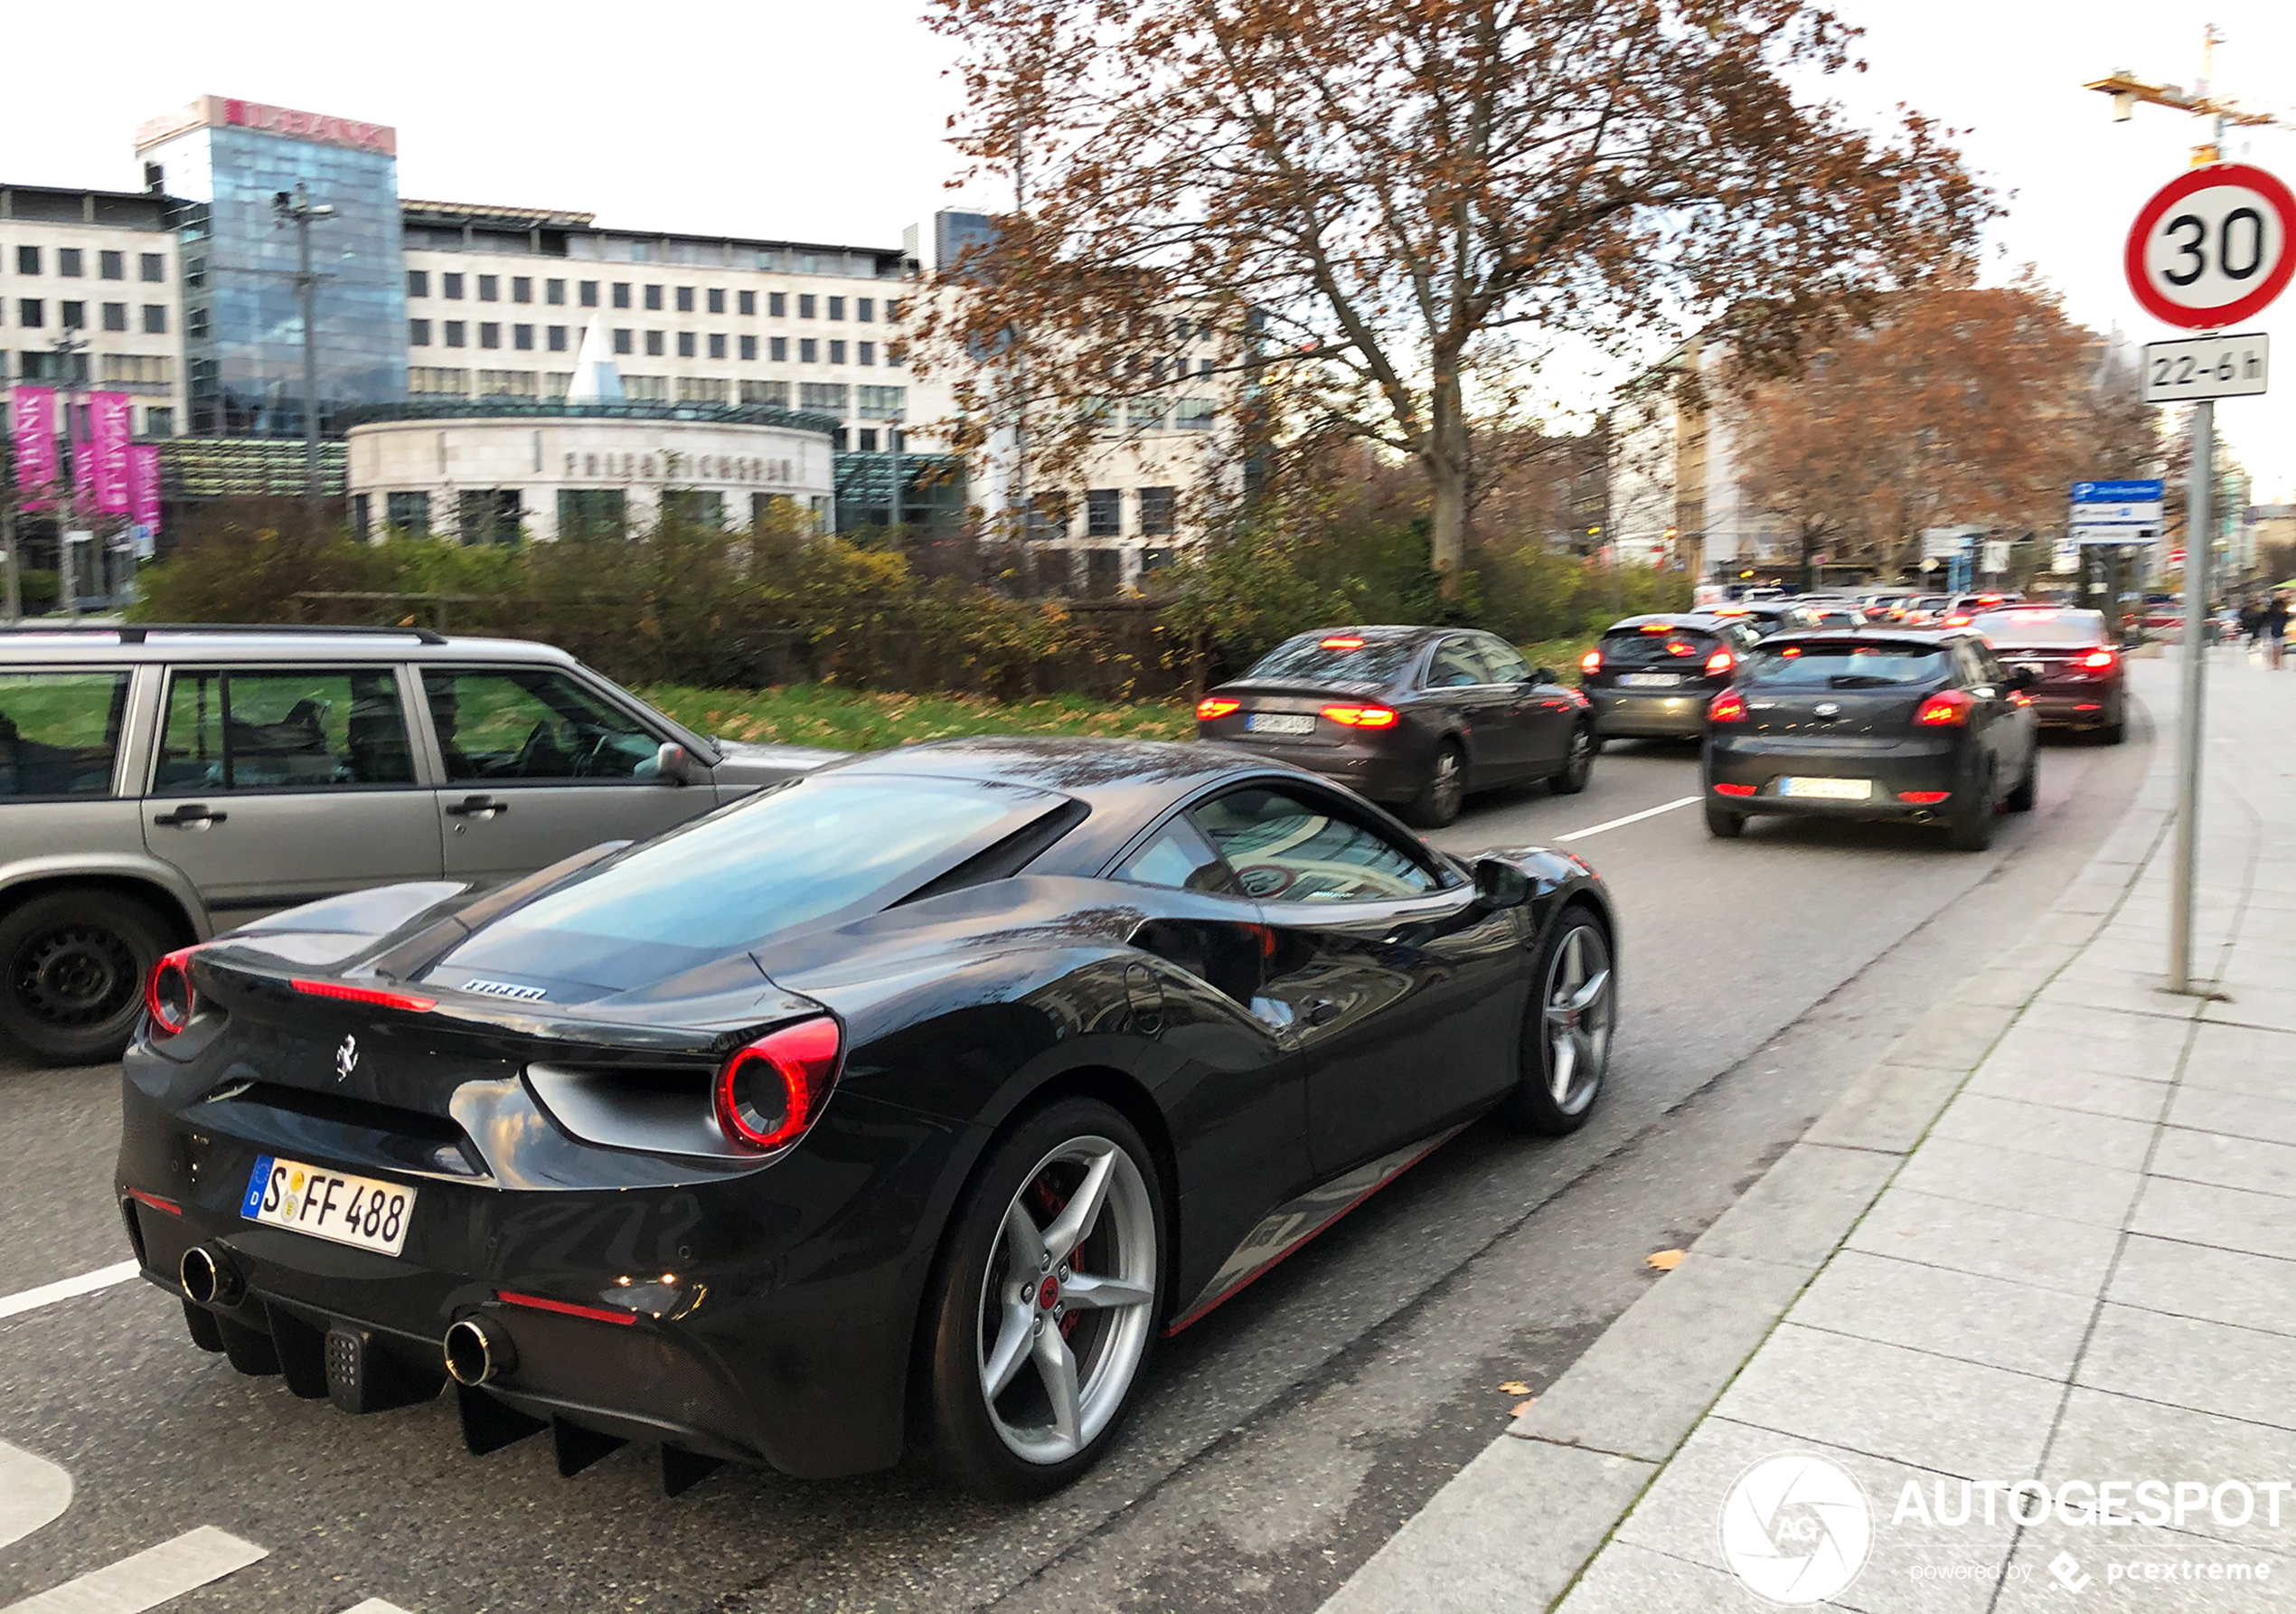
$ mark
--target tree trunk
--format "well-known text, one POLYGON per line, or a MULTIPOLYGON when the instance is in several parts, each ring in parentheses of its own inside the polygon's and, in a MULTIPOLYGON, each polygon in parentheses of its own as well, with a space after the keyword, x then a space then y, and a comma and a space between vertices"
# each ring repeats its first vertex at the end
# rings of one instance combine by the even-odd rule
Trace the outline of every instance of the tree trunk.
POLYGON ((1452 363, 1439 361, 1430 399, 1431 422, 1420 456, 1429 481, 1431 496, 1430 523, 1431 563, 1439 575, 1444 598, 1455 599, 1463 590, 1465 559, 1468 465, 1468 433, 1457 371, 1452 363))

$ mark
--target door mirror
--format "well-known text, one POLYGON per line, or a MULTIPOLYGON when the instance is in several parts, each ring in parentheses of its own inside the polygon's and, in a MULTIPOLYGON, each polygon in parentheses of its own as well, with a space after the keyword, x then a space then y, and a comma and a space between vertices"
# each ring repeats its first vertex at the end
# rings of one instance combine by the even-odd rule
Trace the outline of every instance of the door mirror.
POLYGON ((654 759, 654 772, 660 781, 676 786, 691 783, 694 769, 692 757, 685 748, 674 742, 663 742, 659 747, 654 759))
POLYGON ((1524 682, 1535 685, 1547 685, 1557 684, 1559 679, 1554 669, 1548 666, 1541 665, 1531 670, 1526 676, 1524 682))
POLYGON ((1496 910, 1520 906, 1529 901, 1530 894, 1530 878, 1518 866, 1499 857, 1482 857, 1473 864, 1473 874, 1478 901, 1484 907, 1496 910))

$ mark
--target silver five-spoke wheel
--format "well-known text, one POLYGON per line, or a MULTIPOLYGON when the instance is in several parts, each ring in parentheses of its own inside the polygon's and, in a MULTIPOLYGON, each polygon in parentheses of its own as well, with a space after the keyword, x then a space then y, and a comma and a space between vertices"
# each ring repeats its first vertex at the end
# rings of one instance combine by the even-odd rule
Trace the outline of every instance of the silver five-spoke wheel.
POLYGON ((1590 922, 1576 921, 1564 932, 1548 960, 1542 996, 1548 1050, 1546 1072, 1549 1094, 1557 1108, 1568 1115, 1583 1110, 1591 1100, 1605 1067, 1612 1028, 1610 951, 1600 931, 1590 922))

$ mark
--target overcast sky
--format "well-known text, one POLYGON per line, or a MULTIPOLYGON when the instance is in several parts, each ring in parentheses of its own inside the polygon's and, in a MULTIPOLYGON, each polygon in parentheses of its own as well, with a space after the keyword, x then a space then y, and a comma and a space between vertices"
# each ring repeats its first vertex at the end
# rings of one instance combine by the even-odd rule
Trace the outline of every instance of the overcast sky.
MULTIPOLYGON (((395 125, 405 196, 587 210, 610 224, 895 246, 905 225, 951 202, 955 158, 942 139, 956 95, 945 44, 917 22, 917 0, 842 0, 832 6, 692 0, 660 13, 622 5, 511 6, 486 0, 326 8, 256 0, 206 6, 113 0, 91 39, 89 11, 48 5, 11 13, 8 136, 0 146, 0 181, 133 188, 133 127, 202 92, 231 96, 395 125)), ((1971 161, 2007 194, 2010 213, 1993 231, 1999 278, 2030 260, 2064 292, 2076 318, 2149 340, 2169 335, 2135 307, 2121 282, 2119 246, 2143 197, 2183 169, 2197 123, 2157 107, 2114 125, 2105 100, 2079 85, 2116 67, 2188 86, 2197 75, 2201 24, 2209 14, 2231 37, 2216 61, 2219 87, 2296 118, 2296 7, 2284 0, 2210 0, 2210 12, 2132 0, 1845 0, 1844 13, 1868 28, 1868 74, 1840 82, 1840 99, 1863 111, 1908 101, 1963 129, 1971 161)), ((2296 343, 2290 344, 2273 397, 2220 404, 2219 424, 2256 478, 2260 501, 2296 500, 2296 343)), ((2296 181, 2296 134, 2267 129, 2235 137, 2233 151, 2296 181)), ((2296 332, 2294 292, 2258 323, 2296 332)))

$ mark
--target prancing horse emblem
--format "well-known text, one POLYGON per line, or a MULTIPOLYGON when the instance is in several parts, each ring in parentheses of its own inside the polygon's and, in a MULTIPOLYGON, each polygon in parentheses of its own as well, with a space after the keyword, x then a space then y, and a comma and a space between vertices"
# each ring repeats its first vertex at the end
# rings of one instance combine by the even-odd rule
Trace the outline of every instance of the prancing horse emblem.
POLYGON ((359 1056, 355 1034, 347 1034, 336 1052, 334 1064, 338 1081, 347 1080, 356 1067, 359 1056))

